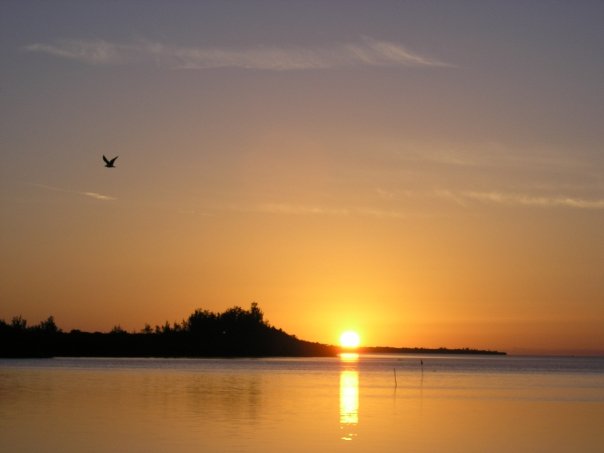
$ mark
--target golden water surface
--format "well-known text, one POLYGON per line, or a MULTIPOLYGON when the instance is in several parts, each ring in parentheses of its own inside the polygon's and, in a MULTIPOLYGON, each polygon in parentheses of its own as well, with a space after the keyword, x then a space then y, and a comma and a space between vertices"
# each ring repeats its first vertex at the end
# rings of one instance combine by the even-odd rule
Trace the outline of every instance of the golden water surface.
POLYGON ((373 362, 362 357, 337 359, 179 360, 161 359, 59 359, 23 361, 0 360, 0 451, 102 452, 293 451, 527 452, 601 452, 604 444, 604 381, 602 372, 556 372, 448 370, 446 365, 432 368, 429 358, 423 366, 416 366, 419 359, 380 359, 373 362))

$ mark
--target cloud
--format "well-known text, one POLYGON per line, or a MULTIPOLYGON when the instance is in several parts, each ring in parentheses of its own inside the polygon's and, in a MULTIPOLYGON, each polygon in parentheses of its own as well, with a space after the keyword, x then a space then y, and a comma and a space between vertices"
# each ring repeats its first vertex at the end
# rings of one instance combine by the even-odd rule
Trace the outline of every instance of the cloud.
POLYGON ((79 192, 80 194, 99 200, 115 200, 115 198, 110 196, 104 195, 98 193, 92 192, 79 192))
POLYGON ((398 219, 407 218, 410 216, 406 213, 395 210, 388 210, 373 208, 357 208, 354 212, 358 215, 366 217, 373 217, 383 219, 398 219))
POLYGON ((105 195, 99 193, 86 191, 81 191, 71 190, 43 184, 33 183, 32 185, 43 189, 53 191, 80 195, 96 199, 97 200, 107 201, 116 200, 116 198, 111 196, 105 195))
POLYGON ((456 197, 479 201, 485 203, 524 206, 553 207, 562 207, 580 209, 591 209, 593 210, 604 209, 604 199, 589 200, 564 196, 553 197, 539 196, 535 196, 524 194, 514 194, 498 192, 463 192, 456 197))
POLYGON ((553 149, 549 147, 545 148, 529 149, 515 148, 502 143, 490 142, 466 144, 455 144, 436 142, 419 142, 398 145, 397 154, 398 158, 408 161, 423 162, 450 167, 460 167, 480 169, 485 168, 516 168, 553 169, 578 170, 589 168, 590 164, 576 155, 569 155, 567 150, 553 149))
POLYGON ((349 210, 340 208, 329 208, 318 206, 313 206, 297 205, 281 203, 266 203, 253 208, 259 212, 275 214, 306 215, 349 215, 349 210))
POLYGON ((53 44, 43 44, 39 43, 26 46, 25 50, 33 52, 38 52, 61 58, 76 60, 84 63, 97 65, 110 64, 115 64, 123 62, 126 49, 122 46, 99 40, 90 41, 68 40, 60 40, 53 44))
POLYGON ((394 199, 396 195, 395 191, 389 190, 381 187, 377 187, 376 189, 375 187, 375 193, 381 198, 386 200, 390 200, 394 199))
POLYGON ((496 205, 518 206, 522 206, 546 208, 567 208, 593 210, 597 210, 604 209, 604 198, 599 198, 591 199, 567 196, 541 196, 527 193, 515 192, 493 191, 476 191, 441 189, 432 189, 434 190, 399 191, 395 197, 403 196, 407 198, 418 199, 438 199, 453 203, 465 208, 469 208, 477 203, 496 205))
POLYGON ((263 203, 259 204, 246 206, 232 206, 227 209, 236 212, 271 214, 300 215, 323 215, 340 216, 349 215, 350 211, 348 209, 340 208, 330 208, 314 205, 303 205, 287 203, 263 203))
MULTIPOLYGON (((430 191, 406 191, 400 193, 409 198, 436 198, 445 200, 465 208, 470 208, 473 204, 478 203, 498 205, 536 207, 543 208, 563 208, 593 210, 599 210, 604 209, 604 199, 590 199, 562 196, 554 197, 540 196, 518 193, 511 193, 492 191, 456 191, 442 189, 430 191)), ((233 212, 259 214, 298 216, 359 217, 381 219, 404 219, 415 218, 420 215, 425 217, 426 213, 421 214, 392 205, 392 209, 386 208, 366 206, 332 207, 317 205, 308 205, 284 202, 278 203, 271 202, 251 205, 239 206, 233 205, 219 209, 233 212)))
POLYGON ((288 203, 263 203, 260 204, 242 207, 240 206, 231 206, 229 210, 238 212, 283 215, 310 216, 320 216, 343 217, 343 216, 358 217, 390 218, 397 219, 406 218, 410 216, 406 213, 395 210, 387 210, 370 207, 330 207, 315 205, 304 205, 288 203))
POLYGON ((435 190, 433 193, 434 196, 450 201, 463 207, 467 207, 468 203, 466 199, 461 195, 453 192, 449 190, 435 190))
POLYGON ((150 41, 141 40, 127 44, 109 42, 102 40, 60 40, 53 43, 37 43, 28 45, 24 49, 31 52, 38 52, 61 58, 76 60, 86 64, 103 65, 130 64, 144 62, 172 68, 202 69, 221 68, 236 68, 277 71, 288 71, 360 66, 394 67, 399 66, 426 67, 447 67, 452 65, 411 51, 399 44, 365 37, 355 43, 337 44, 325 47, 252 47, 244 49, 213 47, 178 47, 150 41))

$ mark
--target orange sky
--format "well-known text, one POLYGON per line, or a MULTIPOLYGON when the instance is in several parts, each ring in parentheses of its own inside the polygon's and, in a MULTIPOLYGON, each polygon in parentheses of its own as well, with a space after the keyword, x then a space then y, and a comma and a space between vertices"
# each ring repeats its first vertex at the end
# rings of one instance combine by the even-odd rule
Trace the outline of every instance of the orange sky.
POLYGON ((485 348, 527 353, 604 352, 604 167, 602 131, 604 63, 600 57, 604 37, 602 4, 517 6, 486 3, 471 5, 347 4, 348 21, 337 20, 342 3, 310 3, 287 8, 282 3, 177 5, 166 15, 159 3, 141 12, 138 2, 124 2, 124 12, 112 3, 66 9, 42 3, 27 9, 17 2, 0 5, 0 45, 6 70, 1 74, 0 247, 0 319, 20 314, 33 324, 52 314, 62 329, 107 330, 118 324, 129 330, 184 319, 197 308, 219 311, 257 301, 270 323, 306 340, 336 343, 342 330, 358 330, 365 345, 485 348), (118 156, 115 169, 104 169, 101 155, 118 156))

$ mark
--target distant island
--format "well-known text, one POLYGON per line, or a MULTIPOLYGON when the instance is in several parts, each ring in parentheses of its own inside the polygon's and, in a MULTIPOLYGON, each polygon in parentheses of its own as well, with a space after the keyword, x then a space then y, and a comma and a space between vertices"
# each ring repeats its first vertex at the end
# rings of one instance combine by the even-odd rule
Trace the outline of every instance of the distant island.
POLYGON ((491 355, 507 355, 506 352, 491 350, 485 350, 466 348, 451 348, 441 347, 437 348, 407 347, 359 347, 355 352, 367 354, 468 354, 491 355))
MULTIPOLYGON (((10 323, 0 320, 0 357, 9 358, 42 357, 257 357, 326 357, 338 355, 343 350, 336 346, 301 340, 269 324, 258 304, 252 303, 249 310, 233 307, 221 313, 198 309, 182 322, 152 327, 148 324, 139 332, 127 332, 118 325, 109 332, 84 332, 76 329, 66 332, 58 328, 52 316, 38 325, 28 326, 27 321, 20 316, 14 317, 10 323)), ((363 347, 355 351, 362 353, 506 354, 498 351, 480 351, 475 349, 363 347)))

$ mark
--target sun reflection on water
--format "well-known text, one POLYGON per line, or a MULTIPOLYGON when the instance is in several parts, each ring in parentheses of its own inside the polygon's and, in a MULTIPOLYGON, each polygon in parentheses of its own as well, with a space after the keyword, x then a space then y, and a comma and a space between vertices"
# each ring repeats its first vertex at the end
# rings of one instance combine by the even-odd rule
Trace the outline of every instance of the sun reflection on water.
MULTIPOLYGON (((341 440, 351 441, 357 436, 356 429, 359 422, 359 375, 357 370, 342 370, 340 374, 340 428, 342 432, 341 440)), ((354 359, 342 357, 342 360, 348 362, 356 362, 358 355, 352 354, 356 356, 354 359)))
POLYGON ((343 362, 357 362, 359 358, 359 354, 358 353, 348 352, 343 352, 339 354, 340 360, 343 362))

